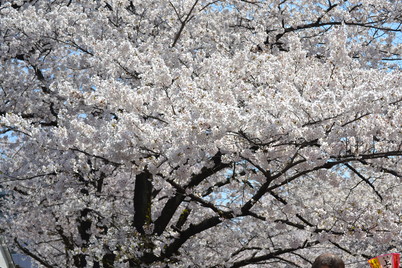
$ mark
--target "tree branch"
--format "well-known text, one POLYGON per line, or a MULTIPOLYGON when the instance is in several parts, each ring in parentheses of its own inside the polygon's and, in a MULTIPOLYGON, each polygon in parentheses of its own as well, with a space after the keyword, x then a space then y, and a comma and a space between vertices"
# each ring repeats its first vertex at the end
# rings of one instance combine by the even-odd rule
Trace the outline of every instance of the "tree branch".
MULTIPOLYGON (((176 192, 176 194, 167 201, 159 217, 154 223, 154 234, 161 235, 170 221, 176 211, 185 197, 184 193, 176 192)), ((204 167, 199 174, 194 174, 187 185, 184 186, 183 189, 191 188, 199 184, 208 177, 216 173, 225 168, 230 167, 231 163, 222 163, 221 158, 222 154, 219 150, 211 159, 214 162, 214 166, 212 168, 208 168, 204 167)))
POLYGON ((26 248, 21 245, 18 241, 16 237, 14 240, 14 241, 19 249, 26 255, 32 258, 37 261, 42 265, 47 268, 54 268, 54 266, 49 264, 48 262, 44 261, 44 258, 37 255, 33 253, 26 248))
POLYGON ((310 242, 306 241, 301 246, 293 248, 284 249, 280 249, 270 253, 259 256, 254 256, 250 258, 246 259, 236 262, 231 266, 229 267, 233 268, 242 267, 248 265, 257 263, 271 259, 275 258, 283 254, 289 253, 302 249, 311 247, 319 243, 318 241, 314 241, 310 242))
POLYGON ((382 201, 383 201, 383 197, 380 194, 375 188, 373 184, 359 172, 353 167, 349 164, 347 163, 343 164, 348 168, 360 178, 373 189, 376 194, 380 199, 382 201))
POLYGON ((181 35, 184 28, 188 22, 192 19, 191 15, 195 7, 199 1, 200 0, 196 0, 188 13, 185 19, 183 20, 182 21, 179 17, 179 20, 181 23, 180 27, 178 31, 175 36, 174 40, 172 44, 172 47, 175 47, 181 35))

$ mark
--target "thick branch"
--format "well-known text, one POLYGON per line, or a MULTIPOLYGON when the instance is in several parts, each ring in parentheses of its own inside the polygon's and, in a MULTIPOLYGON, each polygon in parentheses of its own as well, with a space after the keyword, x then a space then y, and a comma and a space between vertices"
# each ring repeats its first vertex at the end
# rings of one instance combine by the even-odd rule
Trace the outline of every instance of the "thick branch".
POLYGON ((144 225, 151 223, 151 205, 152 189, 152 185, 151 181, 153 176, 146 170, 136 176, 135 188, 134 195, 134 221, 133 225, 139 233, 143 234, 145 233, 144 229, 144 225))
MULTIPOLYGON (((161 215, 154 223, 154 234, 161 235, 170 221, 176 211, 185 197, 182 192, 177 192, 174 196, 169 199, 162 210, 161 215)), ((191 188, 200 184, 203 180, 225 168, 230 167, 230 163, 222 163, 221 158, 222 154, 219 150, 211 159, 215 164, 212 168, 208 168, 204 167, 199 174, 193 175, 188 184, 183 187, 183 189, 191 188)))
MULTIPOLYGON (((174 255, 183 244, 191 237, 203 231, 213 227, 217 225, 222 222, 222 218, 218 216, 217 216, 210 218, 206 219, 199 223, 195 225, 191 224, 189 228, 180 233, 180 237, 174 240, 171 244, 166 247, 161 256, 162 259, 169 258, 174 255)), ((229 215, 227 216, 233 218, 233 215, 229 215)))

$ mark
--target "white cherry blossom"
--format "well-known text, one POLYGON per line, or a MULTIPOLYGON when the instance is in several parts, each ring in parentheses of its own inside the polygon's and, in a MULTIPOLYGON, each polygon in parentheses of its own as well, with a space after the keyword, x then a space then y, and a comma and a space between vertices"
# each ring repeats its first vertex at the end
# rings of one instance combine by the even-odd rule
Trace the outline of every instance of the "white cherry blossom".
POLYGON ((0 1, 0 188, 5 195, 1 200, 0 232, 14 249, 30 257, 41 267, 306 267, 324 250, 340 254, 350 268, 367 267, 366 260, 386 252, 400 252, 402 192, 402 79, 400 67, 402 2, 389 0, 353 1, 212 0, 88 1, 77 0, 21 1, 0 1))

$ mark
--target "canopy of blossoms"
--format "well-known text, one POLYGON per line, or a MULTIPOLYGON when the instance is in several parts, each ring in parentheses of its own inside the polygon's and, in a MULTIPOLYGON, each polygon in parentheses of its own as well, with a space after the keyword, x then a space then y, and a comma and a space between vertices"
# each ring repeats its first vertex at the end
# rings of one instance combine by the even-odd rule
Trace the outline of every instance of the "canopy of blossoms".
POLYGON ((402 251, 400 240, 402 228, 402 77, 400 67, 402 16, 402 2, 390 0, 351 1, 221 0, 170 0, 96 1, 62 0, 50 1, 20 0, 16 1, 0 1, 0 188, 5 195, 1 200, 0 232, 16 250, 30 257, 43 267, 308 267, 319 253, 330 251, 340 254, 350 268, 367 266, 367 260, 383 253, 402 251))

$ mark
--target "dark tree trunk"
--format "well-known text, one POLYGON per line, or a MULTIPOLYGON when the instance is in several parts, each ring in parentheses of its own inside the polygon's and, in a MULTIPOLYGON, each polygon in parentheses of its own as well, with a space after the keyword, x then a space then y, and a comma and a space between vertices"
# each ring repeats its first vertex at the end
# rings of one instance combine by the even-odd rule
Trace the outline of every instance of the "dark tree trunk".
POLYGON ((152 186, 151 179, 152 181, 152 176, 148 171, 144 171, 136 176, 135 188, 134 197, 134 221, 133 225, 139 233, 143 234, 145 233, 144 228, 144 224, 150 224, 152 220, 151 217, 151 206, 152 190, 152 186))

